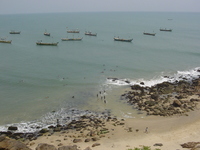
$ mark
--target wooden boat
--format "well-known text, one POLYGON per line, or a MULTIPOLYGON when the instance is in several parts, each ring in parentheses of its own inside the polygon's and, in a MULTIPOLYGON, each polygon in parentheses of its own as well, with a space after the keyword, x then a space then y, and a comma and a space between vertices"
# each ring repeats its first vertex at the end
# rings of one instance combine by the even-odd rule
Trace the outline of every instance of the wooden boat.
POLYGON ((44 32, 45 37, 46 36, 50 36, 50 33, 44 32))
POLYGON ((20 31, 11 31, 8 33, 13 34, 20 34, 22 32, 20 31))
POLYGON ((85 32, 85 35, 92 36, 97 36, 97 33, 87 32, 85 32))
POLYGON ((1 38, 0 41, 0 43, 7 43, 11 44, 12 40, 6 40, 5 38, 1 38))
POLYGON ((36 42, 37 45, 52 46, 57 46, 59 42, 53 43, 54 42, 50 43, 46 43, 41 41, 36 42))
POLYGON ((83 39, 81 38, 63 38, 60 40, 65 41, 81 41, 83 39))
POLYGON ((117 41, 128 42, 132 42, 133 39, 123 39, 118 37, 113 39, 115 40, 113 41, 117 41))
POLYGON ((81 31, 77 30, 67 30, 67 33, 79 33, 81 31))
POLYGON ((155 36, 157 34, 155 33, 151 33, 143 32, 144 35, 148 35, 155 36))
POLYGON ((160 29, 160 31, 163 31, 172 32, 172 29, 168 29, 164 28, 166 29, 160 29))

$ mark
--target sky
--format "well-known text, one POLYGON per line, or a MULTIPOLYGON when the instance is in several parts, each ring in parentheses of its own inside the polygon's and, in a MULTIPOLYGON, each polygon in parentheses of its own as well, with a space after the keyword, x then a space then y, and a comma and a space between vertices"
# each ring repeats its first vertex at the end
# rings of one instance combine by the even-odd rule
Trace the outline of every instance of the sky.
POLYGON ((143 11, 170 12, 200 12, 200 0, 0 0, 0 14, 12 14, 43 13, 66 12, 100 12, 121 11, 143 11))

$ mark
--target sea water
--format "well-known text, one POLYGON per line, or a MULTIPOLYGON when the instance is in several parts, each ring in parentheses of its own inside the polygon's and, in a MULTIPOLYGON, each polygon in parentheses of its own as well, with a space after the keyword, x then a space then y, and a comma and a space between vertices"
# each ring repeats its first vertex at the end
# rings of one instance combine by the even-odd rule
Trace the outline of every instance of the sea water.
POLYGON ((120 100, 120 96, 130 85, 144 82, 147 87, 167 80, 174 81, 183 77, 190 79, 199 76, 200 58, 200 13, 135 12, 91 12, 89 13, 64 13, 42 14, 24 14, 0 15, 0 37, 8 40, 12 40, 12 44, 0 43, 0 120, 1 130, 6 130, 8 125, 13 124, 21 126, 20 130, 25 132, 31 130, 30 127, 36 125, 44 126, 48 124, 55 123, 57 118, 73 117, 77 115, 88 113, 86 110, 97 112, 108 111, 113 115, 124 118, 130 118, 145 117, 145 114, 140 114, 125 102, 120 100), (45 42, 59 42, 58 46, 37 46, 36 43, 39 39, 45 42), (112 39, 118 37, 128 39, 133 37, 133 42, 117 42, 112 39), (83 37, 82 41, 61 41, 61 38, 72 38, 83 37), (90 31, 97 34, 97 36, 88 36, 84 35, 85 31, 90 31), (67 33, 66 30, 75 30, 77 29, 81 32, 77 34, 67 33), (21 34, 12 35, 8 32, 12 30, 21 31, 21 34), (172 32, 162 32, 158 30, 162 28, 172 29, 172 32), (156 36, 151 36, 143 35, 144 32, 156 33, 156 36), (51 33, 50 37, 42 35, 46 31, 51 33), (118 80, 110 80, 107 78, 118 78, 118 80), (76 109, 76 113, 72 113, 72 109, 76 109), (171 76, 167 79, 163 76, 171 76))

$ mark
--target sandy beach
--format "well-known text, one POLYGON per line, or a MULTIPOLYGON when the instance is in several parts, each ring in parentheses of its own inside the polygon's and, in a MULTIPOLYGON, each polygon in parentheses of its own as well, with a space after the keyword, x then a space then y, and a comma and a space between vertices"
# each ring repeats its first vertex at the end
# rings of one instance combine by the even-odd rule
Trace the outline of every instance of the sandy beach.
POLYGON ((30 141, 26 143, 31 149, 35 149, 39 143, 45 143, 53 145, 57 148, 64 146, 73 145, 77 145, 80 150, 83 150, 89 147, 95 150, 124 150, 133 149, 136 147, 149 146, 153 149, 159 148, 163 150, 179 150, 183 149, 180 144, 191 142, 199 142, 200 136, 200 129, 199 106, 196 110, 191 112, 187 115, 179 116, 164 117, 158 116, 150 116, 146 118, 136 119, 132 119, 120 120, 118 125, 113 125, 113 121, 106 122, 105 126, 110 132, 105 134, 96 140, 98 141, 93 141, 85 142, 86 137, 82 137, 79 131, 72 130, 68 131, 60 132, 56 132, 50 136, 46 134, 37 138, 36 140, 30 141), (73 140, 76 139, 81 139, 81 142, 74 143, 73 140), (91 147, 95 143, 99 143, 99 146, 91 147), (157 143, 158 144, 162 144, 162 146, 153 146, 157 143))

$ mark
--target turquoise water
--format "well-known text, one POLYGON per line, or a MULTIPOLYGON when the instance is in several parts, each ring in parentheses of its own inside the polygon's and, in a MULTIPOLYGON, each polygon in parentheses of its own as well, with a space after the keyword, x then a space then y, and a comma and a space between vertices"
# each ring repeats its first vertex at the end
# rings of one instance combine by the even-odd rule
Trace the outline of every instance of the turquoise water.
POLYGON ((122 117, 127 116, 132 117, 136 117, 136 112, 129 106, 120 100, 120 95, 124 88, 129 86, 118 83, 112 83, 107 81, 107 77, 114 77, 122 79, 128 79, 134 82, 139 80, 148 81, 153 83, 160 79, 160 75, 173 75, 178 73, 178 71, 190 71, 200 66, 200 31, 199 27, 200 23, 200 13, 161 13, 157 12, 153 13, 143 12, 108 12, 103 13, 68 13, 46 14, 30 14, 8 15, 0 15, 0 37, 12 40, 12 44, 8 44, 0 43, 0 125, 30 121, 37 119, 51 111, 58 110, 65 108, 76 108, 80 110, 89 110, 100 111, 106 109, 110 110, 113 114, 122 117), (37 46, 36 43, 39 39, 45 42, 59 42, 58 46, 37 46), (117 42, 113 40, 114 35, 124 38, 133 38, 133 42, 129 43, 123 42, 117 42), (96 97, 97 93, 106 90, 107 105, 96 97), (68 37, 83 37, 83 41, 61 41, 61 38, 68 37), (90 31, 97 33, 97 37, 84 36, 84 31, 90 31), (80 34, 70 34, 66 32, 69 29, 80 29, 80 34), (8 34, 10 30, 22 31, 20 35, 14 35, 8 34), (173 32, 160 32, 159 28, 172 28, 173 32), (156 32, 156 37, 143 35, 144 32, 156 32), (51 33, 50 37, 43 36, 45 30, 51 33))

